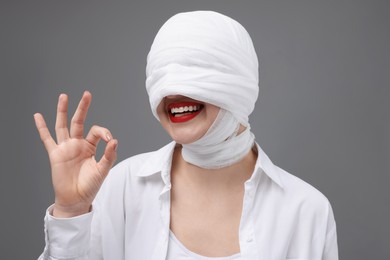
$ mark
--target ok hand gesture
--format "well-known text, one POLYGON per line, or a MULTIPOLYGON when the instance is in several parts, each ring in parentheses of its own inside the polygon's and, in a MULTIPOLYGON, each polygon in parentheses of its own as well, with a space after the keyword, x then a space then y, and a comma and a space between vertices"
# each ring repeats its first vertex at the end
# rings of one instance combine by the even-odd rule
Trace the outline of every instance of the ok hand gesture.
POLYGON ((92 97, 90 93, 86 91, 83 96, 71 121, 69 131, 67 122, 68 112, 68 97, 64 94, 60 94, 58 102, 55 128, 57 143, 52 137, 47 127, 44 119, 42 115, 38 113, 34 114, 34 119, 42 141, 48 153, 50 159, 52 179, 55 195, 55 202, 53 211, 53 215, 57 217, 71 217, 86 213, 90 210, 91 204, 102 184, 110 169, 113 165, 117 157, 116 150, 118 141, 114 139, 108 129, 98 126, 93 126, 85 138, 83 137, 84 124, 89 106, 91 102, 92 97), (94 160, 98 143, 101 139, 106 142, 104 154, 99 161, 94 160))

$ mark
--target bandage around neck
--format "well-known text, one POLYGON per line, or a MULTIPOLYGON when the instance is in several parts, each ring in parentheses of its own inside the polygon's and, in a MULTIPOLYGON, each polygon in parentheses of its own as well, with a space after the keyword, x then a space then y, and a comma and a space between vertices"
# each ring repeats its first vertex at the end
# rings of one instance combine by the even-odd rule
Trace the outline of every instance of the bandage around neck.
POLYGON ((249 151, 253 145, 254 141, 254 136, 250 131, 250 126, 248 125, 246 129, 237 136, 240 124, 228 110, 221 109, 218 114, 215 120, 203 137, 192 143, 188 144, 182 144, 182 155, 184 160, 199 167, 207 169, 217 169, 229 166, 241 160, 249 151))

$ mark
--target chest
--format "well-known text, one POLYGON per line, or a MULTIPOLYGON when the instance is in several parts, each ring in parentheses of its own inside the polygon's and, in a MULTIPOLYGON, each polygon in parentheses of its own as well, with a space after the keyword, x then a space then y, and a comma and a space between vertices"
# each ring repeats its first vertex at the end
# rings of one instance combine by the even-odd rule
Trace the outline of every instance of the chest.
MULTIPOLYGON (((152 189, 149 185, 144 187, 142 191, 131 189, 132 193, 125 196, 126 213, 125 236, 124 242, 126 259, 165 259, 169 240, 169 230, 171 229, 180 242, 193 252, 207 256, 224 256, 233 255, 240 252, 243 259, 285 259, 291 255, 306 256, 311 255, 311 251, 322 252, 323 241, 317 241, 320 237, 320 224, 309 211, 304 214, 304 218, 299 217, 299 212, 290 206, 291 199, 279 199, 275 200, 275 196, 269 197, 267 189, 260 186, 258 190, 263 192, 254 195, 249 185, 244 195, 237 190, 236 195, 223 196, 219 194, 187 192, 183 193, 176 189, 180 187, 191 191, 191 187, 176 185, 173 180, 172 185, 159 185, 152 189), (314 241, 313 233, 317 234, 314 241), (145 246, 150 249, 145 251, 145 246), (311 227, 317 227, 315 231, 311 227), (196 195, 196 199, 191 198, 196 195)), ((104 245, 118 241, 123 241, 120 237, 115 239, 118 234, 115 230, 123 229, 123 226, 118 226, 116 221, 104 222, 107 229, 103 234, 104 245)), ((116 249, 111 246, 106 249, 107 253, 116 249)), ((301 259, 317 259, 305 257, 301 259)))
POLYGON ((200 255, 216 257, 233 255, 240 252, 239 239, 239 232, 243 201, 244 191, 244 185, 238 185, 229 189, 217 188, 214 189, 205 187, 201 189, 192 187, 185 182, 178 179, 173 178, 172 182, 171 197, 170 220, 170 228, 180 242, 191 251, 200 255))

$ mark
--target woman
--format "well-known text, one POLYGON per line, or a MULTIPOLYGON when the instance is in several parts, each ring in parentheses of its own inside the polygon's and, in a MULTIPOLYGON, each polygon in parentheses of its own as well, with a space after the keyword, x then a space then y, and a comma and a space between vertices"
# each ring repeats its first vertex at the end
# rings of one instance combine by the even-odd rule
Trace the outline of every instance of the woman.
POLYGON ((219 13, 206 11, 177 14, 168 20, 159 31, 148 54, 146 86, 153 113, 174 141, 157 151, 131 157, 110 170, 115 161, 118 142, 107 129, 95 125, 83 138, 83 127, 92 94, 85 92, 67 130, 67 95, 60 94, 57 111, 56 129, 57 143, 52 139, 42 116, 38 113, 34 117, 42 140, 49 154, 56 202, 48 209, 45 219, 46 247, 40 259, 259 259, 338 259, 336 229, 332 211, 328 200, 311 186, 274 165, 254 140, 248 121, 258 95, 258 61, 250 36, 238 22, 219 13), (100 138, 107 143, 104 154, 98 162, 93 158, 100 138))

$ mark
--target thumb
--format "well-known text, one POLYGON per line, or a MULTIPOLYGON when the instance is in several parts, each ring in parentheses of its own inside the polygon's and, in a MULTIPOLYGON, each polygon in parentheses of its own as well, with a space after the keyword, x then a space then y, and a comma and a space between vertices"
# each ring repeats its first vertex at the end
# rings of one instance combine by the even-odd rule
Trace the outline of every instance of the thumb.
POLYGON ((113 165, 116 160, 117 156, 117 152, 118 140, 114 139, 111 139, 107 144, 103 155, 99 162, 97 164, 98 171, 104 176, 102 177, 106 177, 109 171, 113 165))

